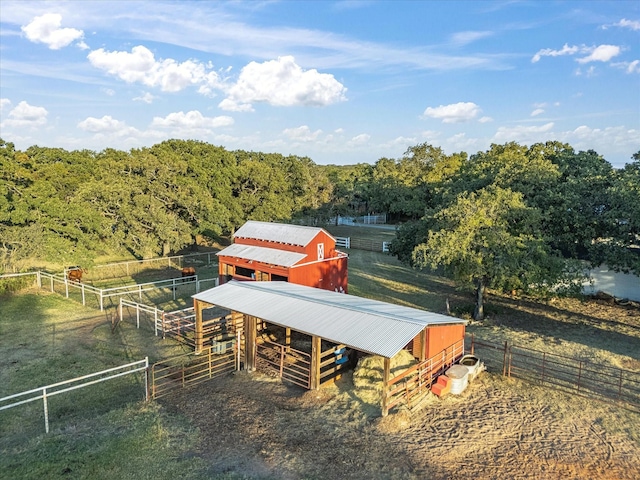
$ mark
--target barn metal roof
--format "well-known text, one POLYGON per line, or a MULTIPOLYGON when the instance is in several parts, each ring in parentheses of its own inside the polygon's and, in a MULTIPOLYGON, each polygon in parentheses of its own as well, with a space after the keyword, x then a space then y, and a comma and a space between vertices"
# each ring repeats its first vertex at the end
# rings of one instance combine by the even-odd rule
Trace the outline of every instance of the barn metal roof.
POLYGON ((305 258, 307 254, 279 250, 279 249, 239 244, 233 244, 216 253, 217 256, 227 256, 245 259, 279 266, 290 267, 296 264, 305 258))
MULTIPOLYGON (((322 228, 266 222, 254 221, 247 221, 244 225, 237 230, 233 237, 256 239, 276 242, 301 246, 306 246, 323 230, 322 228)), ((331 237, 330 233, 324 232, 331 237)))
POLYGON ((222 285, 194 295, 195 299, 257 317, 269 322, 310 335, 316 335, 338 344, 344 344, 361 351, 390 358, 394 356, 428 325, 467 323, 460 319, 417 309, 285 282, 245 282, 231 281, 222 285))

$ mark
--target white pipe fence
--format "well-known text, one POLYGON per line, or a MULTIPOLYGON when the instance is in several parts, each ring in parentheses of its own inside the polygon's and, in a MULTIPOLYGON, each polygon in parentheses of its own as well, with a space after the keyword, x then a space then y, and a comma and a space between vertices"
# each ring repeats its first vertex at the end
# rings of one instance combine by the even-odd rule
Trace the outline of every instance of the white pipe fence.
POLYGON ((160 257, 143 260, 134 260, 97 265, 91 271, 91 277, 96 276, 101 279, 110 278, 117 278, 123 276, 129 276, 142 270, 149 268, 157 268, 162 266, 182 268, 186 265, 191 265, 199 263, 209 265, 213 263, 217 263, 217 257, 215 252, 208 252, 204 253, 197 253, 166 257, 160 257))
POLYGON ((336 237, 336 246, 338 247, 350 249, 350 237, 336 237))
POLYGON ((48 400, 49 397, 85 387, 101 382, 126 375, 144 371, 145 387, 145 401, 149 401, 149 396, 148 373, 149 365, 148 357, 144 358, 146 359, 120 366, 57 383, 38 388, 5 397, 0 398, 0 411, 42 399, 43 401, 45 428, 45 432, 49 434, 49 423, 48 400), (2 403, 32 394, 39 393, 38 395, 34 396, 5 405, 2 405, 2 403), (85 380, 84 383, 63 388, 59 388, 85 380), (113 374, 105 377, 95 378, 109 373, 113 374))

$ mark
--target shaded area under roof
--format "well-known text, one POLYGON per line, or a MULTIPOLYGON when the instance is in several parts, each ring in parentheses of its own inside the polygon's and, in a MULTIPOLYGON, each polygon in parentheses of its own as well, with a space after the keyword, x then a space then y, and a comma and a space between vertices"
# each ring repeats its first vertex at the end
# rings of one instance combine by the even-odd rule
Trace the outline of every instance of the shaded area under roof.
MULTIPOLYGON (((320 232, 324 231, 322 228, 256 221, 248 221, 234 233, 234 237, 254 239, 277 242, 287 244, 302 246, 308 245, 320 232)), ((333 238, 329 233, 325 231, 326 234, 333 238)))
POLYGON ((254 246, 239 244, 233 244, 216 253, 219 256, 226 256, 261 262, 268 264, 287 267, 293 266, 305 258, 307 254, 286 251, 273 248, 254 246))
POLYGON ((464 320, 422 310, 285 282, 247 282, 231 281, 225 284, 194 295, 194 299, 260 318, 268 322, 310 335, 314 335, 338 344, 343 344, 360 351, 391 358, 401 350, 428 325, 438 325, 467 323, 464 320))

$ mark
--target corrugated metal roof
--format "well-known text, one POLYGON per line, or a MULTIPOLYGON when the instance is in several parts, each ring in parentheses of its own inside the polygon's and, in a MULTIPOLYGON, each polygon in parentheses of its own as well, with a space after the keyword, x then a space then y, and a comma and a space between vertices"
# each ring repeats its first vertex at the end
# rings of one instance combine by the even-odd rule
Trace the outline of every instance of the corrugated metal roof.
MULTIPOLYGON (((233 237, 257 239, 277 242, 301 246, 306 246, 323 230, 322 228, 256 221, 247 221, 244 225, 237 230, 233 237)), ((330 233, 324 232, 331 237, 330 233)))
POLYGON ((219 252, 215 255, 222 256, 228 256, 261 262, 273 265, 291 267, 304 259, 308 255, 301 253, 291 252, 282 250, 263 247, 243 245, 241 244, 232 244, 219 252))
POLYGON ((390 358, 399 352, 427 325, 467 323, 460 319, 417 309, 285 282, 244 282, 232 281, 218 287, 196 294, 193 298, 259 318, 310 335, 315 335, 339 344, 343 343, 358 350, 390 358))

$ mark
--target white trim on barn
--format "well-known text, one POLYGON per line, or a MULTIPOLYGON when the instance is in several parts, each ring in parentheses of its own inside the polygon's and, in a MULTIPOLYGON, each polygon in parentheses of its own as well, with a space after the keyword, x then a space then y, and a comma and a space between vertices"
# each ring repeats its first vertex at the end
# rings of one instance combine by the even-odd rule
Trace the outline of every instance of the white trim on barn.
POLYGON ((322 228, 287 224, 253 221, 248 221, 234 233, 234 237, 261 240, 301 246, 307 246, 319 233, 324 231, 330 238, 335 238, 322 228))
POLYGON ((247 245, 235 243, 216 253, 216 255, 233 257, 275 265, 290 267, 295 265, 306 258, 307 254, 287 251, 274 248, 247 245))

